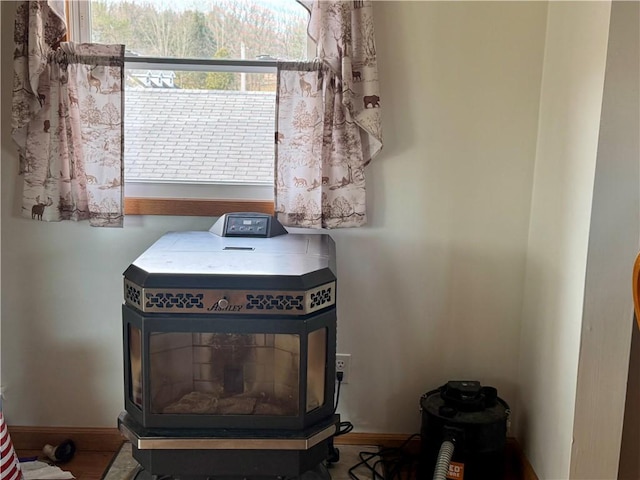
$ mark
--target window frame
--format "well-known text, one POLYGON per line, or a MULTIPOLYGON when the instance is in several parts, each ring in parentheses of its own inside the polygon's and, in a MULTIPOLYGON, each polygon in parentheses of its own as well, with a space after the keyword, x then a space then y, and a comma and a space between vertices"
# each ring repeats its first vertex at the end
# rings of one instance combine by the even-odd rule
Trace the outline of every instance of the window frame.
MULTIPOLYGON (((125 181, 124 204, 125 215, 217 216, 230 212, 245 211, 274 214, 273 185, 231 184, 220 182, 175 182, 125 181), (204 189, 212 191, 206 195, 197 194, 204 189)), ((254 60, 198 59, 179 59, 160 57, 125 56, 125 68, 138 68, 156 70, 175 70, 177 66, 182 71, 212 71, 210 67, 215 67, 214 71, 223 72, 258 73, 276 73, 276 61, 268 59, 254 60)), ((90 0, 70 0, 65 4, 69 28, 69 38, 81 43, 90 43, 90 0)), ((307 36, 307 50, 313 57, 314 47, 313 42, 307 36)))

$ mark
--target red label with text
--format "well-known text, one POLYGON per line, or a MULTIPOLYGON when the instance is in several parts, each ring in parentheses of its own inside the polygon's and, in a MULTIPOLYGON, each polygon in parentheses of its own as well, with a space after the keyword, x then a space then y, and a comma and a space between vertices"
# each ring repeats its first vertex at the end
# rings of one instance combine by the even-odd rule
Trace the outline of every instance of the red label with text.
POLYGON ((450 480, 464 480, 464 464, 457 462, 450 462, 449 469, 448 473, 446 478, 450 480))

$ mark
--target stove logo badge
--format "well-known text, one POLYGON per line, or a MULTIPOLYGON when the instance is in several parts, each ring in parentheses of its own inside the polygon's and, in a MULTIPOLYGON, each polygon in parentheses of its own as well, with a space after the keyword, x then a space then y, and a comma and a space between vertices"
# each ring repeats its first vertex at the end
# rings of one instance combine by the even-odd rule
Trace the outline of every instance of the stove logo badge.
POLYGON ((223 297, 207 309, 208 311, 221 312, 238 312, 243 309, 244 305, 240 304, 230 304, 228 300, 224 297, 223 297))

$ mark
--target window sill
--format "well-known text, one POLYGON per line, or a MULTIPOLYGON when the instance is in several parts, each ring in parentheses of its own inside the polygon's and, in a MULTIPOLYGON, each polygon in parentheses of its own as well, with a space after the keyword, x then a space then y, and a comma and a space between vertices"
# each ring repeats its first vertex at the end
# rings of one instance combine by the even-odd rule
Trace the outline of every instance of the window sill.
POLYGON ((270 200, 209 200, 178 198, 151 198, 125 197, 125 215, 158 215, 181 216, 218 216, 232 212, 251 212, 274 214, 274 203, 270 200))

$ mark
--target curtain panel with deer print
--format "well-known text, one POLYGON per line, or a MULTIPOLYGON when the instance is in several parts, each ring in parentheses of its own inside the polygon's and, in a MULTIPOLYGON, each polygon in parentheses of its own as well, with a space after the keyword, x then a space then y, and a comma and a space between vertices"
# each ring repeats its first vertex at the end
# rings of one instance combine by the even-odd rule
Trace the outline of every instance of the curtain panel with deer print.
POLYGON ((277 109, 276 115, 275 212, 284 225, 316 228, 356 227, 366 224, 366 209, 364 168, 382 148, 379 86, 373 24, 372 0, 319 0, 307 1, 299 0, 310 12, 308 35, 316 44, 317 61, 302 63, 279 62, 278 69, 277 109))
POLYGON ((60 3, 51 1, 24 1, 19 3, 15 23, 14 81, 12 130, 20 157, 20 173, 22 177, 22 215, 33 220, 59 221, 64 220, 89 220, 90 225, 122 227, 123 221, 123 101, 124 45, 59 43, 67 31, 60 3))

